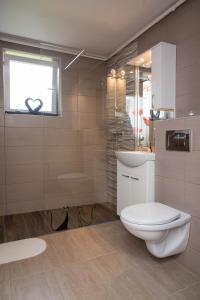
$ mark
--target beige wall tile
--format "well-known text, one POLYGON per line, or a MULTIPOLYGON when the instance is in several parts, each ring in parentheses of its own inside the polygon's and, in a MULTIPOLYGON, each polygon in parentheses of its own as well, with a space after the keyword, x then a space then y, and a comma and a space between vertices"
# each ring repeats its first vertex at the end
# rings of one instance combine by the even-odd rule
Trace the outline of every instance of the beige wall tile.
POLYGON ((70 71, 69 69, 67 70, 62 72, 62 94, 65 95, 77 95, 78 91, 78 73, 75 71, 70 71))
POLYGON ((100 160, 101 161, 105 159, 105 146, 103 145, 88 145, 90 146, 86 146, 82 147, 83 160, 87 165, 87 162, 91 161, 95 162, 100 160))
POLYGON ((192 271, 198 273, 196 274, 200 274, 200 252, 197 251, 192 249, 191 247, 188 247, 184 253, 182 255, 182 260, 185 266, 192 271))
POLYGON ((0 283, 1 294, 1 298, 4 299, 11 299, 11 291, 10 284, 10 280, 8 279, 9 280, 0 283))
POLYGON ((92 129, 99 128, 101 124, 100 123, 101 119, 100 121, 100 116, 94 113, 79 113, 79 129, 92 129))
POLYGON ((4 108, 4 95, 3 88, 0 84, 0 107, 3 108, 4 108))
POLYGON ((4 146, 5 142, 5 141, 4 138, 5 140, 4 131, 4 127, 0 127, 0 147, 4 146))
POLYGON ((45 164, 45 180, 59 179, 58 178, 58 176, 61 175, 71 173, 82 173, 82 162, 80 161, 78 162, 74 161, 68 162, 51 162, 47 164, 45 164))
POLYGON ((5 162, 5 148, 4 147, 0 147, 0 164, 4 164, 5 162))
POLYGON ((126 94, 126 81, 124 79, 118 78, 116 84, 116 86, 117 90, 116 88, 117 97, 124 99, 124 98, 126 94))
POLYGON ((31 199, 33 200, 27 202, 27 201, 20 200, 12 202, 8 202, 7 204, 6 211, 6 215, 17 214, 26 213, 34 211, 40 211, 45 209, 44 201, 39 200, 35 199, 31 199))
POLYGON ((5 117, 5 126, 8 127, 27 127, 25 128, 33 127, 37 127, 42 128, 43 126, 43 121, 44 117, 41 115, 36 116, 32 115, 12 114, 6 114, 5 117))
POLYGON ((0 108, 0 127, 4 126, 4 118, 5 114, 4 113, 4 109, 2 108, 0 108))
POLYGON ((75 129, 77 128, 78 118, 78 117, 77 113, 71 112, 63 112, 62 115, 54 117, 44 117, 44 127, 49 128, 60 128, 75 129))
POLYGON ((156 189, 155 194, 156 192, 155 198, 157 202, 160 202, 171 206, 175 208, 184 210, 184 181, 171 179, 158 176, 156 176, 156 189))
POLYGON ((191 129, 192 131, 192 150, 200 150, 200 129, 199 131, 200 125, 200 118, 198 115, 197 117, 187 118, 184 119, 185 124, 185 128, 191 129))
POLYGON ((63 95, 62 100, 62 112, 77 112, 78 108, 78 96, 76 95, 63 95))
POLYGON ((107 77, 107 91, 106 91, 107 93, 106 98, 114 98, 115 92, 115 83, 116 85, 115 79, 111 78, 112 77, 107 77))
POLYGON ((188 183, 186 181, 185 186, 185 210, 193 216, 198 217, 200 218, 200 205, 199 201, 200 189, 200 185, 199 185, 188 183))
POLYGON ((42 147, 7 147, 6 150, 6 163, 9 164, 16 164, 35 163, 43 163, 44 161, 44 152, 42 147))
POLYGON ((48 146, 50 147, 45 147, 45 154, 44 152, 45 161, 46 163, 55 162, 72 162, 70 161, 80 162, 82 159, 82 151, 78 148, 75 146, 67 146, 69 147, 63 146, 48 146))
POLYGON ((93 80, 89 78, 85 78, 81 76, 79 79, 78 94, 78 95, 85 96, 96 96, 97 88, 97 84, 96 80, 93 80))
POLYGON ((44 131, 44 143, 45 145, 54 146, 59 146, 78 145, 79 143, 79 136, 77 131, 73 130, 61 129, 45 128, 44 131))
POLYGON ((181 117, 185 117, 191 111, 195 112, 198 115, 200 115, 200 108, 198 100, 198 98, 195 93, 191 92, 193 93, 181 95, 176 97, 176 104, 179 108, 176 114, 177 118, 181 117), (191 102, 188 101, 188 99, 193 99, 193 101, 191 102))
POLYGON ((45 193, 44 196, 44 205, 45 209, 53 209, 60 208, 66 206, 73 206, 73 200, 72 196, 68 193, 63 193, 59 192, 61 193, 52 193, 54 194, 49 193, 45 193))
POLYGON ((6 187, 6 191, 7 203, 8 204, 12 202, 18 203, 21 202, 26 202, 43 201, 43 183, 41 182, 32 182, 28 183, 24 183, 7 185, 6 187))
POLYGON ((80 134, 81 144, 85 146, 90 145, 101 145, 105 144, 106 141, 105 132, 104 130, 96 129, 84 129, 86 130, 81 130, 80 134))
POLYGON ((97 95, 96 98, 96 113, 99 114, 103 115, 104 117, 105 111, 105 97, 107 97, 103 94, 99 95, 97 95))
POLYGON ((3 215, 5 215, 6 211, 6 192, 5 185, 0 185, 0 216, 3 215))
POLYGON ((21 183, 32 182, 41 182, 43 181, 43 177, 44 167, 42 164, 28 164, 24 165, 7 165, 6 170, 6 183, 9 184, 21 183))
POLYGON ((95 196, 94 193, 75 193, 77 194, 73 194, 72 202, 72 206, 78 206, 82 205, 95 204, 96 202, 95 196))
POLYGON ((43 145, 43 130, 39 128, 17 128, 7 127, 5 131, 5 134, 6 146, 38 146, 43 145))
POLYGON ((45 194, 67 194, 71 195, 71 191, 67 184, 66 185, 64 184, 68 181, 63 180, 58 177, 58 178, 52 180, 48 180, 44 182, 44 188, 45 194))
POLYGON ((104 175, 98 175, 94 177, 94 190, 95 198, 97 203, 101 203, 105 202, 107 189, 107 183, 106 174, 102 174, 104 175))
POLYGON ((0 163, 0 185, 6 184, 5 183, 6 181, 5 176, 6 172, 5 174, 5 164, 0 163))
POLYGON ((200 41, 199 36, 200 38, 200 33, 197 32, 196 34, 190 36, 186 39, 182 40, 177 43, 177 69, 178 73, 183 68, 188 67, 199 61, 199 55, 198 55, 200 51, 200 41))
POLYGON ((183 152, 177 153, 179 152, 163 151, 158 151, 160 152, 156 153, 155 172, 156 175, 173 179, 182 180, 184 180, 184 169, 185 155, 183 152))
POLYGON ((200 255, 200 241, 199 237, 200 227, 200 218, 193 217, 192 220, 191 228, 190 233, 190 244, 189 244, 191 248, 199 252, 200 255))
POLYGON ((185 173, 185 180, 188 182, 196 184, 200 184, 200 151, 194 151, 186 153, 185 154, 185 163, 184 161, 185 167, 184 165, 185 173))
POLYGON ((54 180, 50 180, 45 182, 45 193, 48 194, 59 194, 59 193, 63 194, 63 193, 72 195, 84 193, 92 193, 93 191, 94 184, 92 179, 88 178, 87 177, 83 179, 83 177, 79 178, 78 177, 74 179, 74 174, 69 173, 67 178, 59 177, 58 178, 54 180), (70 176, 71 174, 73 177, 72 179, 70 176))
POLYGON ((196 62, 192 65, 188 66, 181 69, 180 70, 179 76, 177 76, 176 83, 176 92, 177 96, 181 96, 182 95, 195 93, 197 96, 199 88, 198 87, 198 82, 196 79, 198 75, 198 71, 200 64, 200 62, 196 62))
POLYGON ((88 96, 78 96, 78 110, 79 112, 92 113, 96 113, 97 108, 96 101, 96 97, 88 96))

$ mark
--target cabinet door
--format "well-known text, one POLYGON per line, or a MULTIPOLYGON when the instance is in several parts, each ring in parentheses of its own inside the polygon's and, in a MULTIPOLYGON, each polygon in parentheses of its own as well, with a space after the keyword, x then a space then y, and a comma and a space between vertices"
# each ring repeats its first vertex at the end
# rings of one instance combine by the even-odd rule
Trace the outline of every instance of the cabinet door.
POLYGON ((152 100, 153 108, 157 110, 175 109, 176 83, 176 46, 172 44, 162 42, 152 48, 152 100))
POLYGON ((131 199, 131 189, 130 178, 129 174, 123 173, 121 173, 117 175, 118 179, 117 177, 117 214, 120 215, 121 210, 126 207, 132 204, 131 199))
POLYGON ((130 178, 130 188, 131 202, 132 206, 134 204, 142 203, 146 201, 146 188, 145 179, 143 177, 135 175, 131 175, 130 178))

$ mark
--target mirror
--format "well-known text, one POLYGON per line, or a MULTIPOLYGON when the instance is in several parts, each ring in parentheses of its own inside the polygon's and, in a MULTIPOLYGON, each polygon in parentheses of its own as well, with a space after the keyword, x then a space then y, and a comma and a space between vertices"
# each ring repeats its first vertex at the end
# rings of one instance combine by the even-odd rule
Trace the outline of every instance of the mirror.
POLYGON ((153 108, 152 97, 152 52, 153 51, 149 50, 144 53, 130 60, 123 68, 125 73, 126 89, 126 111, 129 117, 136 139, 138 149, 150 148, 154 148, 153 127, 153 120, 173 118, 173 111, 165 110, 158 110, 153 108))

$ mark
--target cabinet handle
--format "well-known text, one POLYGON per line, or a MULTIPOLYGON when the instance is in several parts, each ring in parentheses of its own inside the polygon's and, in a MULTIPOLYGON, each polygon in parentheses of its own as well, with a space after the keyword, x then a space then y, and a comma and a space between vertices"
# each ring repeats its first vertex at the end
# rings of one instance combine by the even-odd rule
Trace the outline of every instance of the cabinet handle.
POLYGON ((124 177, 129 178, 130 176, 123 174, 121 175, 124 177))
POLYGON ((140 179, 136 177, 132 177, 131 175, 131 179, 135 180, 139 180, 140 179))
POLYGON ((155 96, 156 95, 152 94, 152 109, 154 109, 154 102, 155 96))

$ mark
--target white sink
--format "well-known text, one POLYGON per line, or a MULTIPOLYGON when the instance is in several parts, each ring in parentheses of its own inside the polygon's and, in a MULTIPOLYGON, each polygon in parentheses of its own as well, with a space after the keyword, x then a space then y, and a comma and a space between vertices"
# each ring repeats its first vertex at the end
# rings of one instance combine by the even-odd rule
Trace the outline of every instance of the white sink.
POLYGON ((136 167, 142 165, 147 161, 154 161, 155 159, 155 153, 151 153, 139 151, 116 151, 116 156, 119 161, 123 164, 129 167, 136 167))

